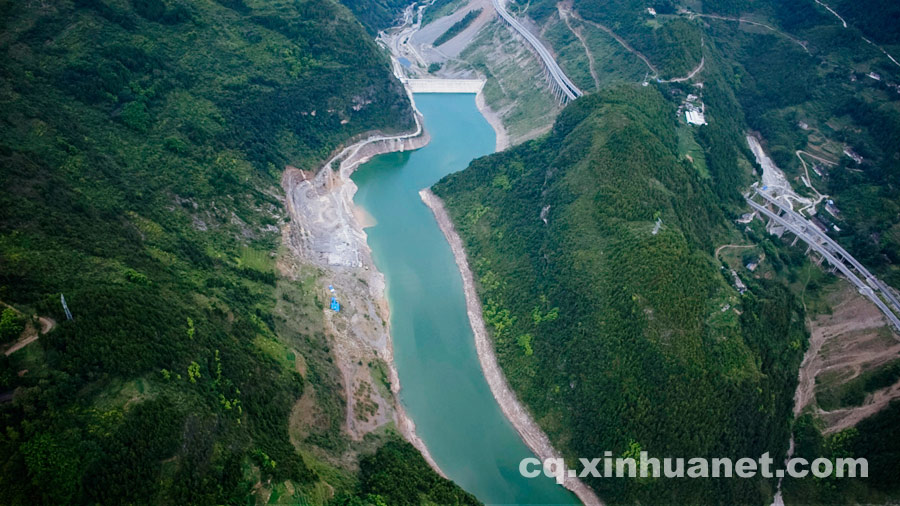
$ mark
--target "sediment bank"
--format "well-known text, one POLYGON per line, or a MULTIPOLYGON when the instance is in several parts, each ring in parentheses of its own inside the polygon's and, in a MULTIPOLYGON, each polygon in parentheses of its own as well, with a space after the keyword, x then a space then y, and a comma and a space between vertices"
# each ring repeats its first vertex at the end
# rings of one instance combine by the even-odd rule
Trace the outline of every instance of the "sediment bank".
MULTIPOLYGON (((400 382, 393 358, 389 309, 384 290, 384 277, 374 266, 363 226, 353 200, 357 187, 350 177, 358 167, 379 154, 418 149, 426 145, 430 139, 423 126, 421 115, 415 110, 416 129, 411 132, 394 136, 374 135, 346 147, 326 162, 315 174, 288 167, 282 176, 282 186, 286 195, 286 206, 291 218, 283 242, 296 257, 323 270, 327 281, 322 285, 332 285, 341 295, 345 310, 338 314, 326 310, 326 332, 333 336, 336 361, 341 374, 347 404, 346 429, 352 438, 357 440, 392 418, 400 434, 418 449, 432 468, 443 475, 424 443, 415 433, 415 424, 406 413, 399 399, 400 382), (360 360, 368 351, 387 363, 392 395, 390 403, 391 418, 387 407, 380 407, 373 421, 359 422, 354 413, 354 387, 361 382, 375 383, 364 361, 360 360)), ((407 92, 415 109, 412 94, 407 92)))
MULTIPOLYGON (((464 246, 451 221, 442 201, 429 190, 420 190, 420 197, 433 213, 442 232, 450 245, 463 282, 468 317, 474 337, 478 358, 491 391, 504 414, 530 449, 541 459, 560 458, 561 456, 553 447, 548 438, 533 419, 528 411, 519 401, 510 387, 497 362, 492 343, 488 334, 483 320, 480 300, 475 289, 474 278, 468 264, 464 246)), ((602 501, 592 490, 575 477, 568 477, 568 470, 562 470, 565 477, 563 485, 574 493, 586 506, 603 505, 602 501)))
POLYGON ((493 110, 488 106, 484 97, 483 89, 476 94, 476 106, 495 132, 496 140, 495 151, 498 152, 505 150, 510 144, 508 132, 506 130, 498 113, 493 110))

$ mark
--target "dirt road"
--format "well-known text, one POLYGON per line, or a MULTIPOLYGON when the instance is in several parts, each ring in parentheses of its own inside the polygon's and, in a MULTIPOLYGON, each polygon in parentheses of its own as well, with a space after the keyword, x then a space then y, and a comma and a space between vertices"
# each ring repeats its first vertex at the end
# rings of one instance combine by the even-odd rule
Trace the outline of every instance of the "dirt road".
POLYGON ((41 326, 40 333, 36 330, 31 322, 28 322, 25 329, 19 339, 8 348, 4 353, 7 357, 39 339, 40 336, 48 333, 55 328, 56 323, 53 319, 46 317, 38 317, 38 320, 41 326))
POLYGON ((809 407, 825 422, 824 433, 831 433, 854 425, 862 419, 880 410, 891 400, 900 397, 900 384, 882 389, 867 397, 863 405, 826 411, 817 406, 815 397, 819 390, 826 387, 817 381, 826 375, 839 375, 841 384, 851 380, 863 372, 874 369, 900 356, 900 339, 886 322, 879 310, 844 281, 839 280, 841 288, 828 296, 828 302, 833 308, 831 314, 820 314, 807 321, 810 332, 809 347, 805 354, 798 374, 799 378, 794 400, 794 415, 798 415, 809 407))
POLYGON ((590 73, 594 82, 595 88, 599 90, 601 87, 599 77, 596 71, 594 58, 580 29, 574 28, 571 23, 569 17, 570 10, 565 9, 562 2, 557 5, 559 16, 563 20, 570 31, 576 36, 583 48, 588 59, 590 73))
POLYGON ((719 261, 719 254, 723 249, 728 248, 742 249, 751 248, 755 247, 755 245, 744 245, 728 244, 720 246, 715 250, 714 257, 719 261))

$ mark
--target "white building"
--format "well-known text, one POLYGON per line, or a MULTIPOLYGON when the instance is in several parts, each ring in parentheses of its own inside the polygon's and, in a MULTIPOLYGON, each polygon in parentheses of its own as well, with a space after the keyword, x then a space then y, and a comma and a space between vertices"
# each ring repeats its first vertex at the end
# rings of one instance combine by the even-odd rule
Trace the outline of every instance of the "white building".
POLYGON ((854 160, 857 164, 861 164, 864 160, 862 156, 858 154, 849 147, 845 147, 843 151, 844 154, 854 160))
POLYGON ((689 124, 698 125, 705 125, 707 124, 704 113, 699 110, 686 110, 685 113, 686 120, 689 124))

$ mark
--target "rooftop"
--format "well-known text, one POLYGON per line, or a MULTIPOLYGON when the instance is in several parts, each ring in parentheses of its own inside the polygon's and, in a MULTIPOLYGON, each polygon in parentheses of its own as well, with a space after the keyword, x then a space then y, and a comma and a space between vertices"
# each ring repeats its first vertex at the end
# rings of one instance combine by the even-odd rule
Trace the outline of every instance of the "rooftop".
POLYGON ((704 113, 697 110, 689 110, 685 112, 686 120, 689 124, 698 125, 705 125, 707 124, 704 113))

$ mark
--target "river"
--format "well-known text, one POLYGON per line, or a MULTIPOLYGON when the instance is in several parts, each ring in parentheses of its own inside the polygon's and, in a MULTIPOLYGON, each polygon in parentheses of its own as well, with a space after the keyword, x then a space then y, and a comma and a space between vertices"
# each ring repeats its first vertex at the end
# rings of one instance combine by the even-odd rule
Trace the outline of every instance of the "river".
POLYGON ((416 94, 415 99, 432 139, 428 145, 418 151, 380 155, 358 169, 352 177, 359 188, 354 201, 368 212, 376 224, 366 229, 375 265, 385 275, 395 362, 401 383, 401 402, 416 425, 416 431, 445 475, 487 504, 572 504, 578 502, 572 494, 547 477, 528 479, 518 474, 519 461, 533 455, 500 410, 483 375, 468 320, 461 277, 451 251, 430 210, 422 202, 417 191, 430 186, 445 175, 464 169, 472 159, 494 152, 495 133, 476 107, 473 94, 416 94))

